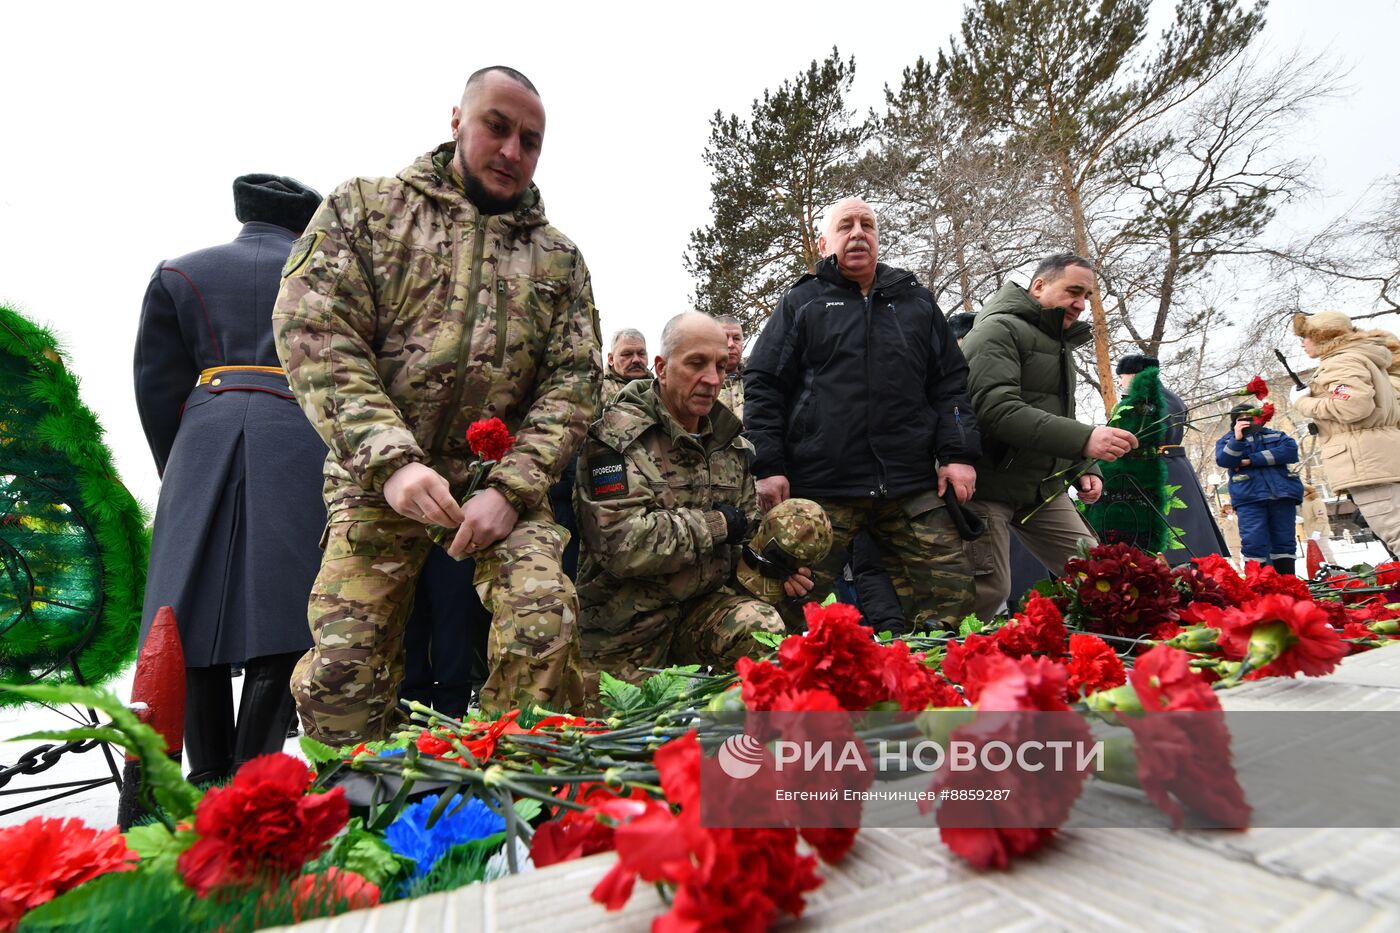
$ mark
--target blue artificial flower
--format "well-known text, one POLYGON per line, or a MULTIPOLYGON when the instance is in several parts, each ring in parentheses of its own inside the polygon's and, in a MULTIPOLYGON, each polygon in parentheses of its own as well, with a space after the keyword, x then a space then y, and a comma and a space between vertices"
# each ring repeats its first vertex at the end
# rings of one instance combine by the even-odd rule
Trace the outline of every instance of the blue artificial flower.
POLYGON ((377 757, 384 758, 399 757, 406 754, 406 748, 399 747, 386 749, 380 752, 377 757))
POLYGON ((444 813, 432 827, 425 826, 429 817, 442 795, 438 795, 424 799, 405 808, 385 831, 385 840, 394 853, 414 860, 415 866, 412 881, 425 876, 445 853, 455 846, 501 832, 506 828, 504 819, 492 811, 478 798, 472 798, 461 807, 462 795, 458 795, 447 807, 444 813))

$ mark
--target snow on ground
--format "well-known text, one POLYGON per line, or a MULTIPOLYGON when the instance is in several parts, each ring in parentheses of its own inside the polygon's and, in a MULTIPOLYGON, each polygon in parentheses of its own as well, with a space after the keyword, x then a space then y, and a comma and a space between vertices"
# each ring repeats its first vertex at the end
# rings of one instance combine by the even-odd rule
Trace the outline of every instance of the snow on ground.
MULTIPOLYGON (((78 817, 91 826, 102 829, 116 823, 118 792, 114 783, 100 787, 24 810, 0 815, 0 826, 21 823, 37 815, 53 817, 78 817)), ((83 753, 64 755, 52 768, 35 775, 15 775, 0 791, 10 792, 70 781, 107 776, 111 772, 100 747, 83 753)), ((0 710, 0 739, 8 739, 39 730, 70 728, 74 723, 58 713, 44 707, 30 706, 0 710)), ((0 767, 8 767, 27 751, 39 745, 62 744, 53 740, 33 740, 21 742, 0 741, 0 767)), ((0 797, 0 810, 4 810, 57 793, 61 790, 44 793, 7 793, 0 797)), ((129 700, 135 667, 104 686, 123 700, 129 700)), ((288 739, 285 748, 287 752, 301 757, 297 739, 288 739)), ((233 680, 235 709, 238 703, 242 684, 241 677, 233 680)), ((120 749, 113 749, 113 757, 120 772, 123 762, 120 749)))

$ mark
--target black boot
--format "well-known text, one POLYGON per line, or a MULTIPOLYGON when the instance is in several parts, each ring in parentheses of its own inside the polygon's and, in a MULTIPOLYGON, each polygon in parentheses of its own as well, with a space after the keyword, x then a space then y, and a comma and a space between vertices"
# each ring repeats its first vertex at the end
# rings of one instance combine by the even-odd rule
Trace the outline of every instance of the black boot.
POLYGON ((1272 564, 1275 569, 1280 575, 1291 576, 1295 575, 1295 557, 1280 557, 1272 559, 1272 564))
POLYGON ((288 724, 293 713, 294 702, 290 690, 290 674, 301 652, 251 658, 245 665, 246 672, 237 720, 233 748, 233 764, 234 770, 253 758, 281 750, 287 738, 288 724))
POLYGON ((189 781, 198 786, 206 786, 225 780, 231 772, 234 744, 234 720, 229 665, 215 665, 207 667, 188 667, 185 672, 186 691, 184 725, 184 756, 189 768, 189 781))

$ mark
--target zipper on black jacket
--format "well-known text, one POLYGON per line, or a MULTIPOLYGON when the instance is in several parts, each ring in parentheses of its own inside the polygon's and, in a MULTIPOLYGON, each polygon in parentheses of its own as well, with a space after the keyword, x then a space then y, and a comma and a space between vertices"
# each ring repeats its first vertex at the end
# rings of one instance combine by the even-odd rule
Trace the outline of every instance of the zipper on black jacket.
POLYGON ((871 429, 870 404, 873 395, 871 377, 871 361, 873 326, 872 310, 876 291, 872 283, 871 294, 863 296, 866 330, 866 349, 865 353, 867 412, 867 443, 876 464, 877 489, 871 491, 871 496, 883 498, 888 494, 885 480, 885 464, 875 448, 873 431, 871 429))

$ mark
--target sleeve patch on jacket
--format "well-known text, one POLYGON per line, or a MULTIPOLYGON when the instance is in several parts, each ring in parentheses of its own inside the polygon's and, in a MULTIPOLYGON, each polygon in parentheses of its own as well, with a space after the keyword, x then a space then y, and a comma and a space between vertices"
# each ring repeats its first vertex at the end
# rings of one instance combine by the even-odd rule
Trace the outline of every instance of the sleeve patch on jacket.
POLYGON ((1345 400, 1349 400, 1351 397, 1349 386, 1345 384, 1339 384, 1332 390, 1331 395, 1332 399, 1345 400))
POLYGON ((293 244, 281 274, 284 279, 296 272, 307 260, 325 237, 325 233, 321 230, 305 235, 297 239, 293 244))
POLYGON ((625 458, 620 454, 613 451, 603 451, 590 456, 587 463, 588 477, 592 499, 600 500, 623 497, 628 493, 628 482, 625 458))

